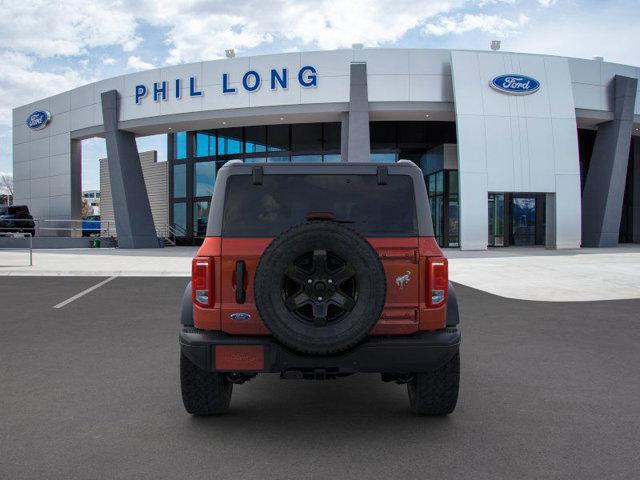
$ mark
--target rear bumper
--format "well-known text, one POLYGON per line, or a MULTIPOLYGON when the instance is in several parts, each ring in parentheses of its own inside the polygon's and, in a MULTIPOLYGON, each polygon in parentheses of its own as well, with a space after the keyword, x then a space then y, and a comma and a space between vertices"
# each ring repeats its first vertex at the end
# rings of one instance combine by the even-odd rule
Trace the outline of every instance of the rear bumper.
POLYGON ((319 370, 329 373, 348 373, 359 372, 394 373, 427 372, 442 366, 458 352, 461 339, 460 330, 453 328, 431 332, 423 332, 408 336, 382 337, 371 336, 355 347, 339 355, 317 356, 299 354, 281 345, 271 337, 251 336, 232 336, 219 332, 207 331, 182 326, 179 339, 182 353, 200 368, 207 371, 264 372, 279 373, 289 371, 311 372, 319 370))

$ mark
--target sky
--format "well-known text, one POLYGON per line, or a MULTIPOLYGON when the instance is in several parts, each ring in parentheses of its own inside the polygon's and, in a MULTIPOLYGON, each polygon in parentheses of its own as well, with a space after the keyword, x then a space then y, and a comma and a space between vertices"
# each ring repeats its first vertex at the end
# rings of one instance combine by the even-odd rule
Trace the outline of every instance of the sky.
MULTIPOLYGON (((234 48, 237 56, 242 56, 303 50, 326 50, 349 47, 354 43, 362 43, 367 47, 488 49, 491 39, 501 39, 503 51, 541 53, 588 58, 601 56, 607 61, 640 66, 640 0, 349 0, 237 0, 233 2, 214 0, 56 0, 0 0, 0 173, 12 173, 12 108, 101 79, 160 66, 223 58, 225 49, 234 48)), ((83 189, 98 188, 98 159, 106 156, 103 139, 83 141, 83 189)), ((158 149, 160 159, 166 158, 166 137, 139 138, 140 150, 158 149)))

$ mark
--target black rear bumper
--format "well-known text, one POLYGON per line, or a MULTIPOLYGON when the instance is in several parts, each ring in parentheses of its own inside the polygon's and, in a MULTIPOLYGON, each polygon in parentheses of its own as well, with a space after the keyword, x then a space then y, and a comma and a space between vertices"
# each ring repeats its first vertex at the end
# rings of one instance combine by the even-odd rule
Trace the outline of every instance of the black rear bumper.
POLYGON ((371 336, 352 349, 338 355, 316 356, 299 354, 281 345, 271 337, 253 336, 232 336, 219 332, 205 331, 183 326, 180 333, 180 344, 182 353, 201 369, 208 371, 233 371, 228 369, 216 369, 216 354, 215 350, 217 346, 262 346, 264 355, 263 368, 250 371, 278 373, 290 371, 311 372, 319 370, 329 373, 351 373, 355 372, 394 373, 427 372, 442 366, 458 352, 461 339, 460 331, 455 327, 432 332, 423 332, 408 336, 387 336, 383 337, 371 336))

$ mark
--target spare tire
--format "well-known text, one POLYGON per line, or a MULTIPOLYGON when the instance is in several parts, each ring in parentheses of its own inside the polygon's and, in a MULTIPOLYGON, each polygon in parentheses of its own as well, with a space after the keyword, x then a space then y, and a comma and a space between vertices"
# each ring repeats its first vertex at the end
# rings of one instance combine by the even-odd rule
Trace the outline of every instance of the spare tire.
POLYGON ((385 302, 386 292, 386 277, 378 254, 365 238, 345 225, 327 221, 313 221, 292 227, 274 240, 264 252, 257 267, 254 283, 255 300, 258 311, 263 321, 274 337, 287 347, 302 353, 322 355, 343 351, 353 346, 363 339, 379 319, 385 302))

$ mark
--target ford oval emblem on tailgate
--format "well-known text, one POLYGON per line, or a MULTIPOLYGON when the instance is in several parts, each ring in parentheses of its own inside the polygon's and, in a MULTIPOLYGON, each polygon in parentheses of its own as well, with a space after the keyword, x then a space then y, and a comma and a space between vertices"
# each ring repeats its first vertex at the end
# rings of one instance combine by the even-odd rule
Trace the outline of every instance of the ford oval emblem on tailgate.
POLYGON ((235 321, 246 321, 250 319, 251 317, 250 313, 241 312, 237 312, 239 313, 234 313, 230 314, 230 318, 235 321))

